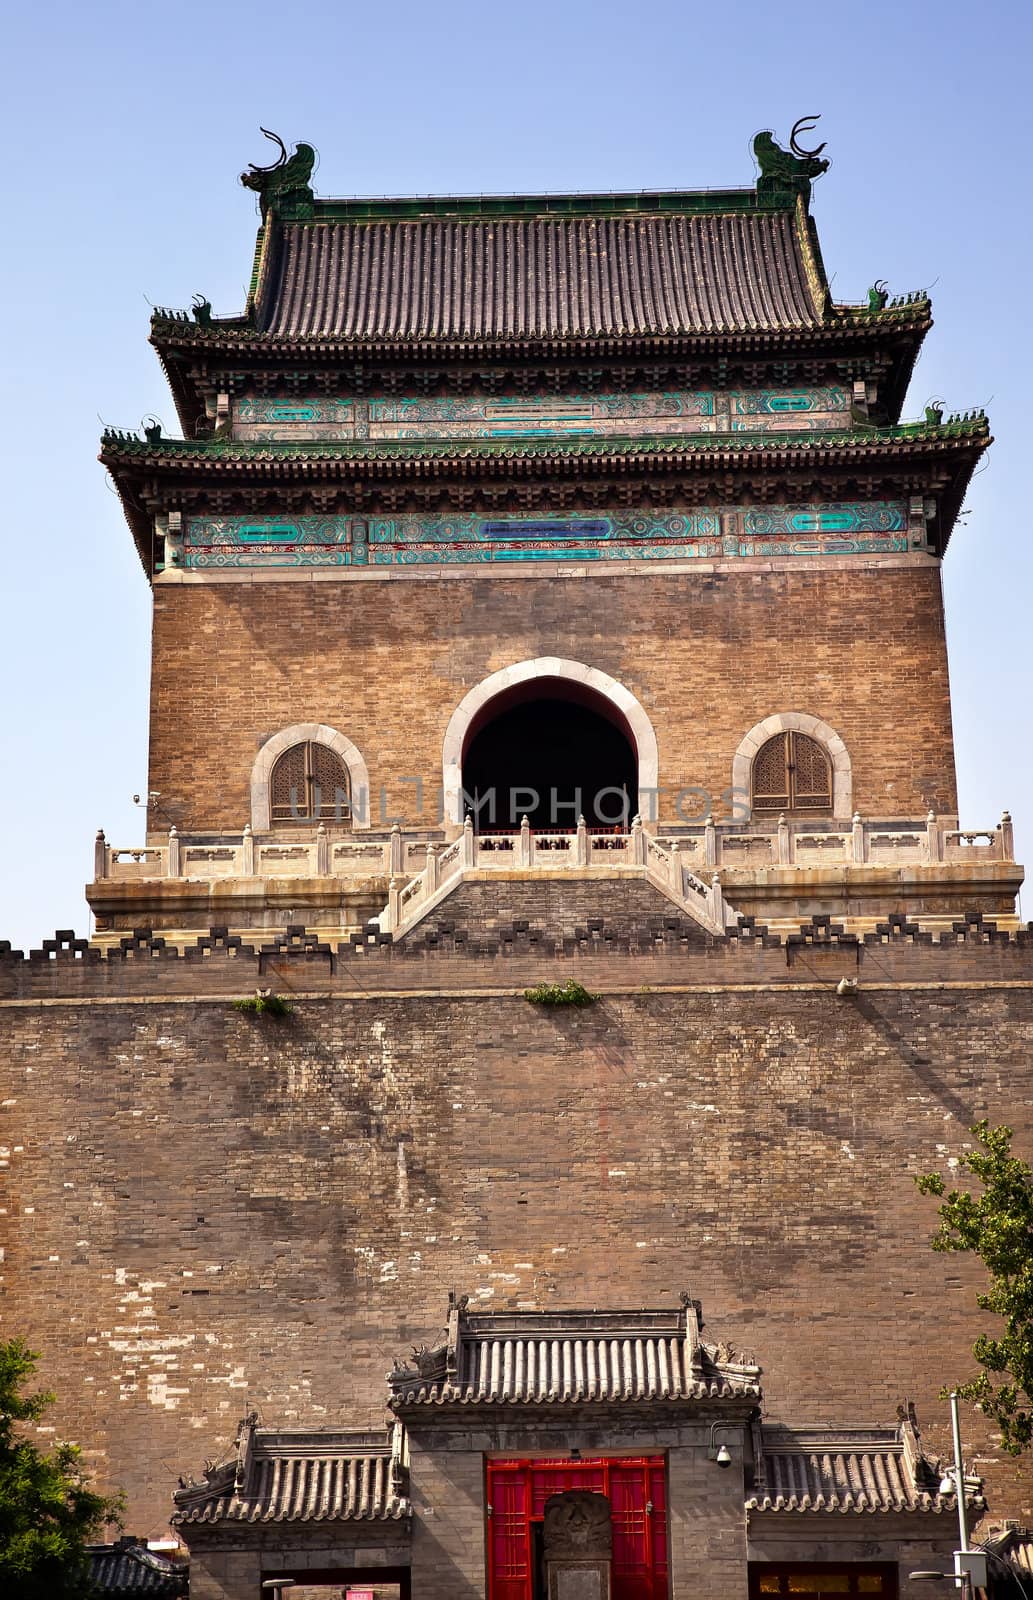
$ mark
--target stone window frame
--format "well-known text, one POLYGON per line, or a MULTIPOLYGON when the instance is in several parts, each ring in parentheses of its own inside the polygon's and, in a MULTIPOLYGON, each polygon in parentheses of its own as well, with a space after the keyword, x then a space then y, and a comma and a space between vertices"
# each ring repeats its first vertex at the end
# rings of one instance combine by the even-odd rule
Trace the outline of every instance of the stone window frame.
POLYGON ((271 832, 270 780, 276 760, 293 745, 308 742, 326 745, 341 759, 348 773, 351 804, 350 826, 354 830, 364 830, 370 827, 369 775, 365 761, 355 744, 336 729, 324 724, 307 723, 291 725, 280 730, 263 743, 253 764, 250 786, 251 826, 253 834, 271 832))
POLYGON ((853 814, 852 763, 845 742, 828 723, 810 714, 801 712, 780 712, 768 716, 749 730, 739 745, 732 762, 732 781, 737 817, 744 821, 752 818, 752 767, 755 757, 766 742, 781 733, 792 732, 802 733, 813 739, 824 749, 832 768, 832 819, 849 823, 853 814))
POLYGON ((462 808, 462 765, 464 745, 475 716, 493 699, 510 687, 538 679, 563 679, 587 688, 608 700, 621 715, 635 745, 638 769, 637 810, 647 828, 656 825, 659 758, 655 732, 646 710, 628 688, 600 669, 566 658, 544 657, 524 660, 494 672, 470 689, 452 712, 442 745, 442 785, 446 825, 461 829, 464 819, 462 808))

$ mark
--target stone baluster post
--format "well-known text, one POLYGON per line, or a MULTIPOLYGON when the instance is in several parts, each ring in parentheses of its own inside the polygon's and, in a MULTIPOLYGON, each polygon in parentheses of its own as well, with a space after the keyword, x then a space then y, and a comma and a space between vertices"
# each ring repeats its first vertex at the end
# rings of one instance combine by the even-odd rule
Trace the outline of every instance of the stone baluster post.
POLYGON ((99 881, 108 877, 108 850, 104 829, 98 829, 95 838, 94 869, 94 880, 99 881))
POLYGON ((723 930, 725 926, 725 909, 722 889, 719 874, 714 871, 707 897, 707 907, 709 916, 716 926, 723 930))
POLYGON ((1014 861, 1014 840, 1012 819, 1009 810, 1003 810, 999 830, 1000 852, 1000 859, 1007 861, 1014 861))
POLYGON ((669 865, 669 878, 671 889, 680 901, 683 897, 682 868, 680 846, 679 840, 675 839, 670 846, 669 865))
POLYGON ((633 865, 645 866, 647 859, 647 840, 643 829, 640 815, 636 813, 631 825, 631 861, 633 865))
POLYGON ((320 822, 317 829, 316 840, 316 876, 330 876, 330 847, 328 834, 324 823, 320 822))
POLYGON ((713 817, 709 812, 704 820, 704 843, 705 847, 704 864, 714 868, 717 864, 717 833, 713 817))
POLYGON ((518 865, 525 867, 531 866, 533 861, 533 841, 528 818, 525 814, 521 819, 519 836, 518 865))
POLYGON ((860 813, 855 812, 852 821, 852 859, 855 864, 864 864, 865 858, 865 847, 864 826, 860 813))
POLYGON ((432 895, 436 892, 438 885, 438 846, 434 842, 427 845, 426 863, 424 872, 426 891, 428 895, 432 895))
POLYGON ((400 901, 402 885, 401 878, 392 876, 389 885, 388 914, 389 927, 387 931, 395 932, 399 924, 401 913, 400 901))
POLYGON ((930 810, 927 815, 926 822, 926 856, 929 863, 934 864, 942 860, 942 833, 934 812, 930 810))
POLYGON ((255 870, 255 851, 254 838, 250 824, 245 824, 242 836, 242 875, 248 877, 254 876, 255 870))
POLYGON ((586 822, 584 816, 580 815, 578 819, 575 840, 575 865, 579 867, 587 867, 589 860, 589 840, 586 822))
POLYGON ((471 818, 468 814, 464 824, 461 858, 463 869, 475 867, 477 858, 476 847, 476 839, 471 818))
POLYGON ((399 823, 394 823, 391 829, 389 845, 389 854, 388 869, 389 873, 397 875, 402 873, 404 869, 403 854, 403 842, 399 823))
POLYGON ((176 828, 173 824, 169 829, 167 849, 167 858, 166 875, 170 877, 179 877, 181 873, 181 852, 179 836, 176 828))
POLYGON ((777 823, 777 860, 779 866, 787 866, 791 864, 791 837, 789 825, 785 814, 780 814, 777 823))

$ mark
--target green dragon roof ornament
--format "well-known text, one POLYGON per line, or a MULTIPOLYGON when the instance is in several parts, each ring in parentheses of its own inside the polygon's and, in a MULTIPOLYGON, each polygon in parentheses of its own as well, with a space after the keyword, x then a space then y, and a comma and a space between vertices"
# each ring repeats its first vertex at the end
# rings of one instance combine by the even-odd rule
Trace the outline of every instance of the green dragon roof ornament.
POLYGON ((276 162, 264 167, 252 163, 240 176, 240 184, 258 193, 262 217, 264 222, 270 206, 274 204, 281 215, 290 220, 302 220, 313 215, 314 197, 310 181, 316 158, 315 148, 305 142, 297 144, 290 159, 283 141, 278 135, 263 127, 259 130, 268 139, 279 146, 280 154, 276 162))
POLYGON ((802 195, 805 205, 810 200, 811 180, 825 172, 830 164, 829 159, 819 159, 825 147, 825 141, 812 150, 804 149, 798 142, 799 133, 813 129, 818 119, 818 113, 799 118, 793 126, 789 140, 790 150, 785 152, 776 142, 770 130, 757 133, 753 143, 753 151, 760 168, 760 175, 756 187, 758 196, 802 195))

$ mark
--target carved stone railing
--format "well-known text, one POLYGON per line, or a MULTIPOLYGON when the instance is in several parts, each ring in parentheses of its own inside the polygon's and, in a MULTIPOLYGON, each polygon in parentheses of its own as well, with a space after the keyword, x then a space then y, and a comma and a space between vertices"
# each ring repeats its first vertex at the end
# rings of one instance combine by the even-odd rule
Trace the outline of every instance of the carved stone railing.
POLYGON ((524 818, 518 833, 478 836, 468 818, 460 838, 443 849, 433 842, 427 846, 424 870, 408 882, 392 877, 387 905, 378 918, 381 931, 402 936, 432 910, 471 873, 517 873, 523 876, 545 876, 603 868, 609 873, 637 875, 649 881, 707 931, 720 934, 735 921, 735 914, 725 901, 717 874, 706 883, 685 864, 677 840, 667 847, 645 832, 637 816, 627 834, 591 834, 582 817, 574 833, 536 830, 524 818))
MULTIPOLYGON (((701 827, 689 828, 676 836, 682 851, 697 870, 787 867, 820 869, 827 866, 933 866, 946 863, 973 864, 983 861, 1014 861, 1013 825, 1007 810, 998 825, 990 829, 970 831, 946 828, 931 811, 923 823, 890 824, 864 820, 856 813, 848 826, 827 821, 779 817, 775 823, 719 824, 708 818, 701 827)), ((658 836, 669 845, 673 840, 661 828, 658 836)))
POLYGON ((209 840, 181 838, 172 827, 164 844, 124 849, 108 845, 102 830, 96 836, 94 880, 204 879, 270 877, 384 876, 415 872, 425 859, 426 844, 404 839, 397 825, 386 839, 379 840, 362 835, 344 839, 332 839, 322 823, 308 837, 255 838, 247 826, 238 840, 209 840))
MULTIPOLYGON (((668 834, 661 825, 656 835, 634 828, 625 834, 593 833, 582 826, 572 833, 522 828, 516 833, 474 836, 478 865, 517 868, 646 865, 663 872, 656 849, 676 855, 683 869, 708 883, 715 871, 755 871, 783 867, 820 870, 832 866, 908 867, 1014 861, 1012 820, 1006 811, 997 827, 973 831, 944 826, 931 812, 924 822, 891 824, 854 817, 850 824, 797 818, 731 823, 706 822, 668 834)), ((163 844, 124 848, 109 845, 101 831, 96 838, 94 877, 97 881, 197 880, 293 877, 392 877, 404 880, 433 873, 443 882, 464 839, 443 847, 401 832, 397 824, 387 837, 331 837, 322 824, 306 836, 254 838, 248 826, 238 838, 181 838, 173 827, 163 844)))

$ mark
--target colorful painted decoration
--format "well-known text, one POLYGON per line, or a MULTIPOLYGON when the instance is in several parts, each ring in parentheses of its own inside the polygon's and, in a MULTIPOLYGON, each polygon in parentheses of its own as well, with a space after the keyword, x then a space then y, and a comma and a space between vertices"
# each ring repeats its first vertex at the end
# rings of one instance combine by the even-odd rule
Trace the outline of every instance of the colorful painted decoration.
POLYGON ((233 434, 240 440, 314 441, 318 439, 406 440, 444 438, 601 437, 626 433, 700 434, 727 431, 778 431, 796 426, 847 426, 850 418, 850 397, 843 387, 779 391, 677 391, 633 394, 374 398, 366 400, 318 397, 250 396, 236 400, 233 410, 233 434))
POLYGON ((167 539, 166 566, 193 569, 338 566, 392 566, 613 560, 718 559, 759 556, 820 556, 897 553, 909 549, 907 506, 900 502, 860 502, 825 505, 676 510, 634 514, 560 514, 543 517, 463 515, 447 518, 414 515, 386 518, 336 516, 185 518, 183 539, 167 539))

